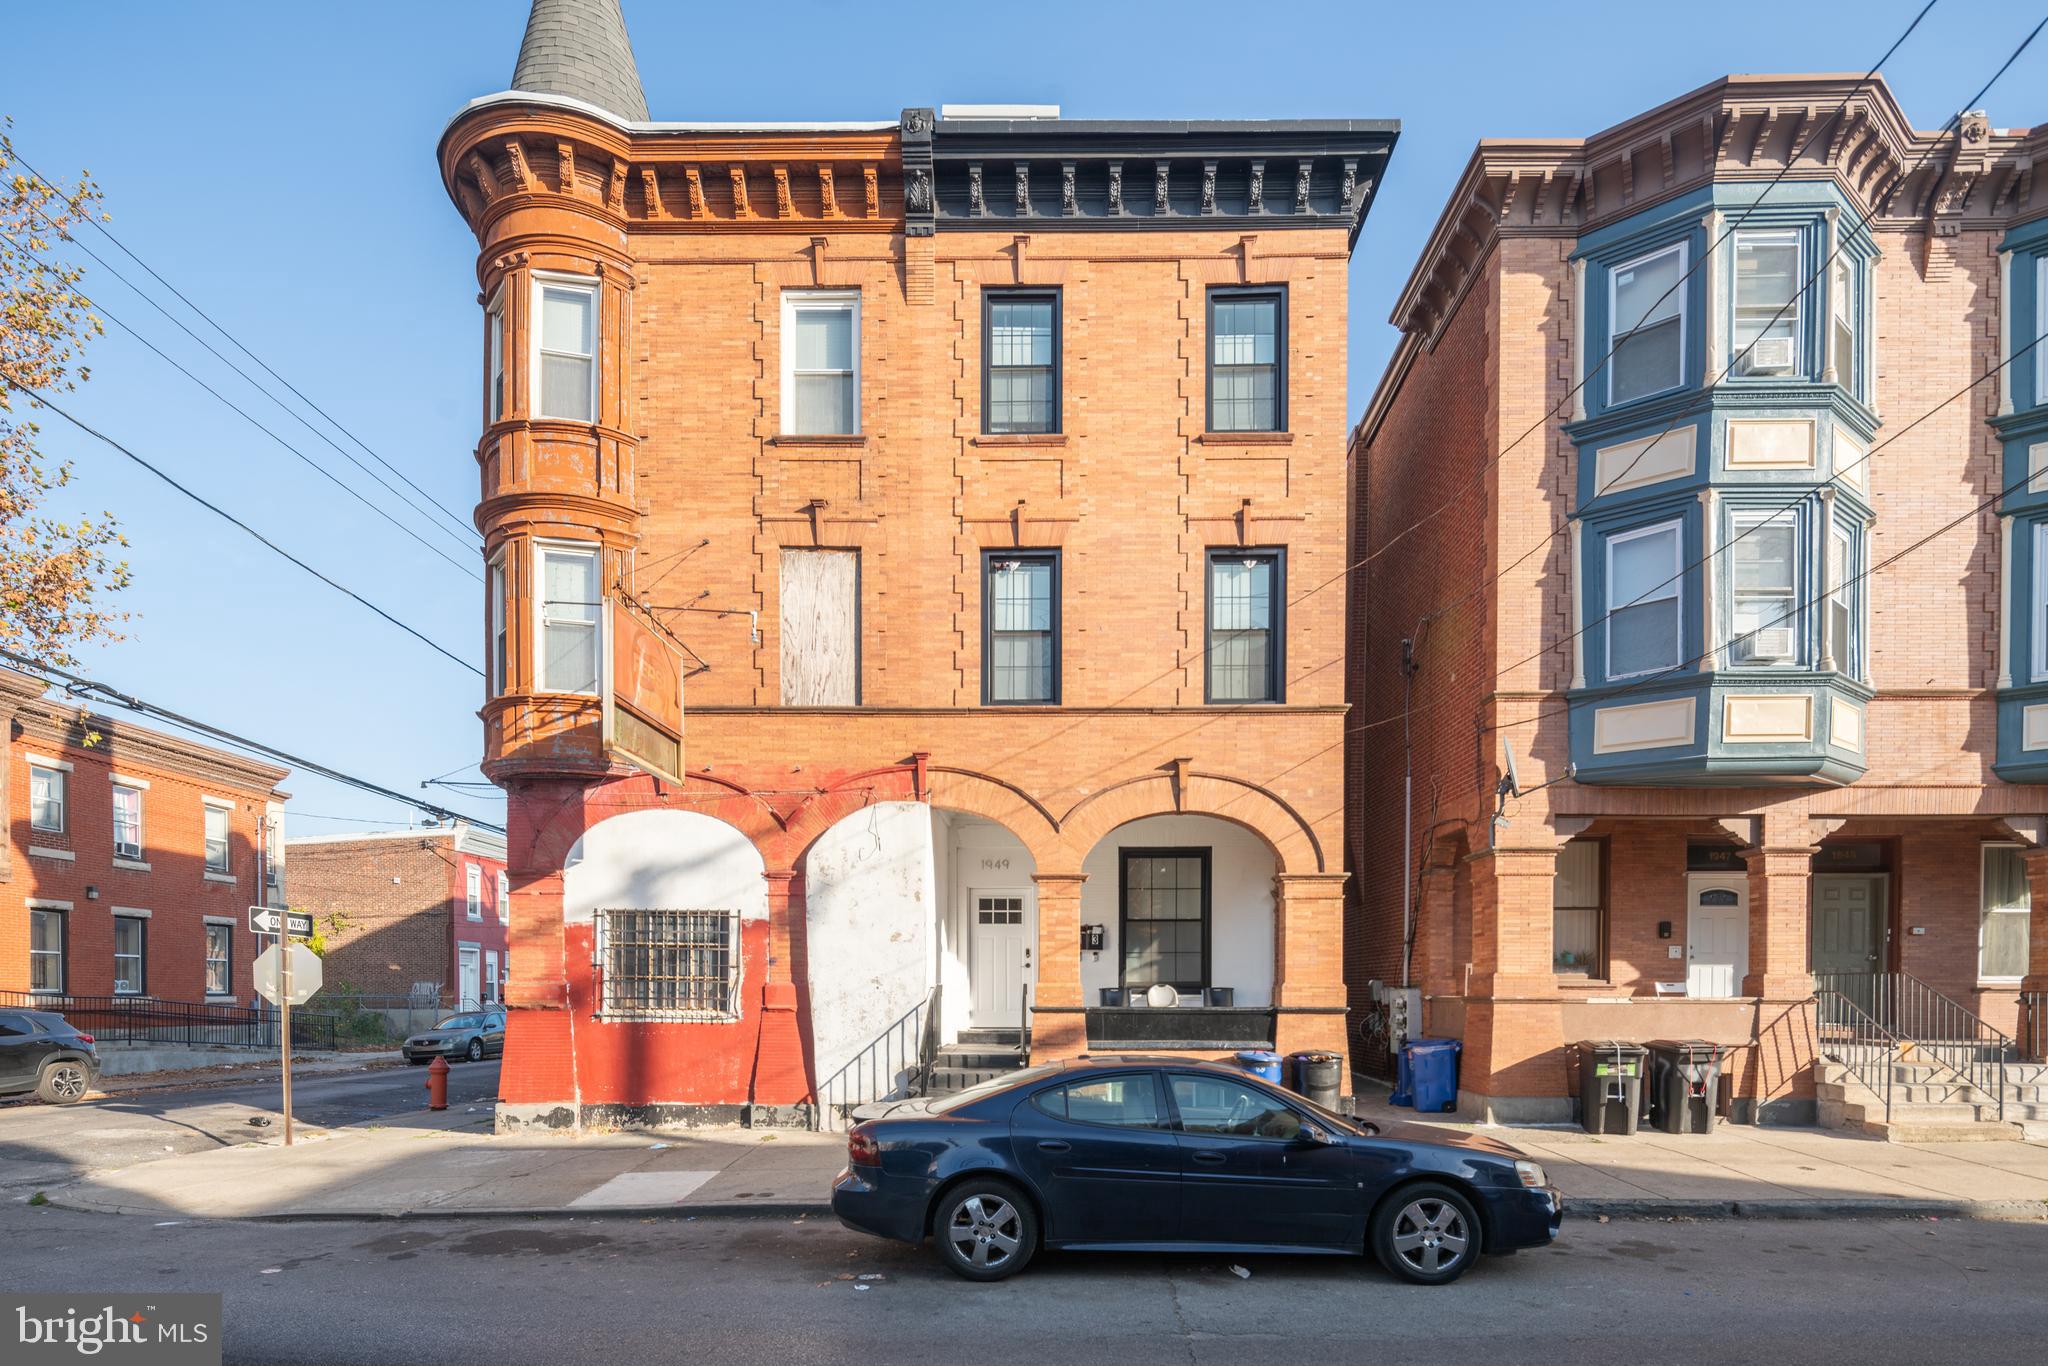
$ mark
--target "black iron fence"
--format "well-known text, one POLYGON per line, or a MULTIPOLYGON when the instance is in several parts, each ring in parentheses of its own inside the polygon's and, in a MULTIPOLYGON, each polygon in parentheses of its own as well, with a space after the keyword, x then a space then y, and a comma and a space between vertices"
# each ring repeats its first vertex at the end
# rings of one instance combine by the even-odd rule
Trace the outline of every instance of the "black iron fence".
POLYGON ((2034 1062, 2048 1061, 2048 992, 2030 991, 2021 993, 2019 1003, 2020 1050, 2023 1059, 2034 1062))
MULTIPOLYGON (((193 1046, 275 1047, 279 1041, 279 1014, 274 1008, 177 1001, 145 996, 96 996, 0 991, 0 1008, 23 1008, 61 1014, 69 1024, 102 1043, 144 1043, 193 1046)), ((338 1041, 337 1018, 330 1013, 295 1009, 292 1014, 292 1041, 296 1047, 334 1048, 338 1041)))

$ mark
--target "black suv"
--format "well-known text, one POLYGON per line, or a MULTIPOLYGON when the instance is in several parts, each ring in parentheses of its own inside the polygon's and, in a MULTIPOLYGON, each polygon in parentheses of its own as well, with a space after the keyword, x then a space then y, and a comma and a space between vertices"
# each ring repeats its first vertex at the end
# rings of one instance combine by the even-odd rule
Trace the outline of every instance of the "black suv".
POLYGON ((43 1011, 0 1009, 0 1097, 32 1091, 49 1104, 75 1104, 84 1098, 97 1079, 99 1064, 93 1037, 70 1026, 61 1015, 43 1011))

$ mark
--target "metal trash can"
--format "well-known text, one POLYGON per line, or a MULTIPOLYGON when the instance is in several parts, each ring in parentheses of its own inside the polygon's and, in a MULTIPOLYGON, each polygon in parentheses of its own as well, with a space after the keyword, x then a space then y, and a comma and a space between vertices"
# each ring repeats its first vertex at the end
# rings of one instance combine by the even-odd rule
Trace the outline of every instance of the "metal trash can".
POLYGON ((1666 1133, 1707 1133, 1713 1130, 1718 1119, 1715 1112, 1721 1061, 1728 1051, 1723 1046, 1704 1040, 1653 1040, 1646 1045, 1650 1058, 1650 1118, 1655 1127, 1666 1133))
POLYGON ((1238 1066, 1268 1082, 1277 1085, 1282 1084, 1282 1060, 1279 1054, 1266 1050, 1246 1050, 1235 1053, 1235 1060, 1238 1066))
POLYGON ((1616 1040, 1588 1040, 1576 1044, 1579 1073, 1579 1095, 1582 1125, 1588 1133, 1633 1135, 1640 1126, 1645 1063, 1650 1053, 1642 1045, 1616 1040))
POLYGON ((1413 1105, 1418 1112, 1440 1113, 1456 1111, 1458 1062, 1462 1045, 1458 1040, 1418 1038, 1409 1040, 1403 1047, 1406 1068, 1412 1085, 1413 1105))
POLYGON ((1288 1076, 1291 1089, 1323 1108, 1335 1110, 1339 1104, 1341 1085, 1341 1057, 1337 1054, 1319 1050, 1293 1052, 1288 1058, 1288 1076))

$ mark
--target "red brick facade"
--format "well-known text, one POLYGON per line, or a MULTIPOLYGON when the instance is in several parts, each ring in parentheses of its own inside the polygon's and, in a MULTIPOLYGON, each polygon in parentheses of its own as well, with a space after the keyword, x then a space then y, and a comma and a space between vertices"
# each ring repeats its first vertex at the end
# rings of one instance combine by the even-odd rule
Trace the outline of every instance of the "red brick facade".
POLYGON ((8 728, 0 753, 0 788, 5 790, 5 839, 0 841, 0 881, 8 901, 0 923, 0 991, 30 990, 31 910, 55 912, 62 939, 61 990, 76 997, 116 995, 115 926, 117 918, 141 923, 141 994, 161 1000, 249 1005, 254 1001, 249 968, 261 946, 247 930, 247 907, 274 903, 281 877, 266 889, 265 829, 282 830, 284 794, 275 789, 286 771, 43 697, 41 682, 0 670, 0 719, 8 728), (132 856, 117 855, 114 834, 115 784, 140 793, 140 849, 132 856), (229 991, 208 992, 206 926, 212 922, 229 930, 229 991), (61 775, 62 815, 54 821, 46 804, 42 829, 31 810, 32 769, 61 775), (210 804, 227 812, 227 870, 209 869, 206 855, 206 813, 210 804))

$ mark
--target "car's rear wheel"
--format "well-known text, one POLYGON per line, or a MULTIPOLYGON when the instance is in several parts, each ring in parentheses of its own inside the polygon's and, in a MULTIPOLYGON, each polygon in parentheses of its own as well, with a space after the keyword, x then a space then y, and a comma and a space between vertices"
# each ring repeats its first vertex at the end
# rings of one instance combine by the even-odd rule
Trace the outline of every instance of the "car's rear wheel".
POLYGON ((466 1051, 466 1058, 472 1062, 477 1062, 483 1059, 485 1052, 482 1039, 471 1039, 466 1051))
POLYGON ((83 1100, 89 1088, 89 1077, 84 1067, 76 1062, 61 1060, 44 1065, 38 1079, 37 1094, 45 1103, 65 1105, 78 1103, 83 1100))
POLYGON ((1455 1280, 1467 1270, 1482 1252, 1479 1220, 1469 1200, 1453 1188, 1427 1182, 1400 1189, 1379 1208, 1372 1231, 1372 1244, 1379 1261, 1391 1274, 1419 1285, 1442 1285, 1455 1280))
POLYGON ((968 1279, 983 1282, 1003 1279, 1025 1268, 1035 1253, 1038 1235, 1035 1213, 1019 1191, 1008 1183, 990 1179, 972 1179, 950 1190, 941 1202, 933 1219, 933 1234, 939 1256, 954 1272, 968 1279))

